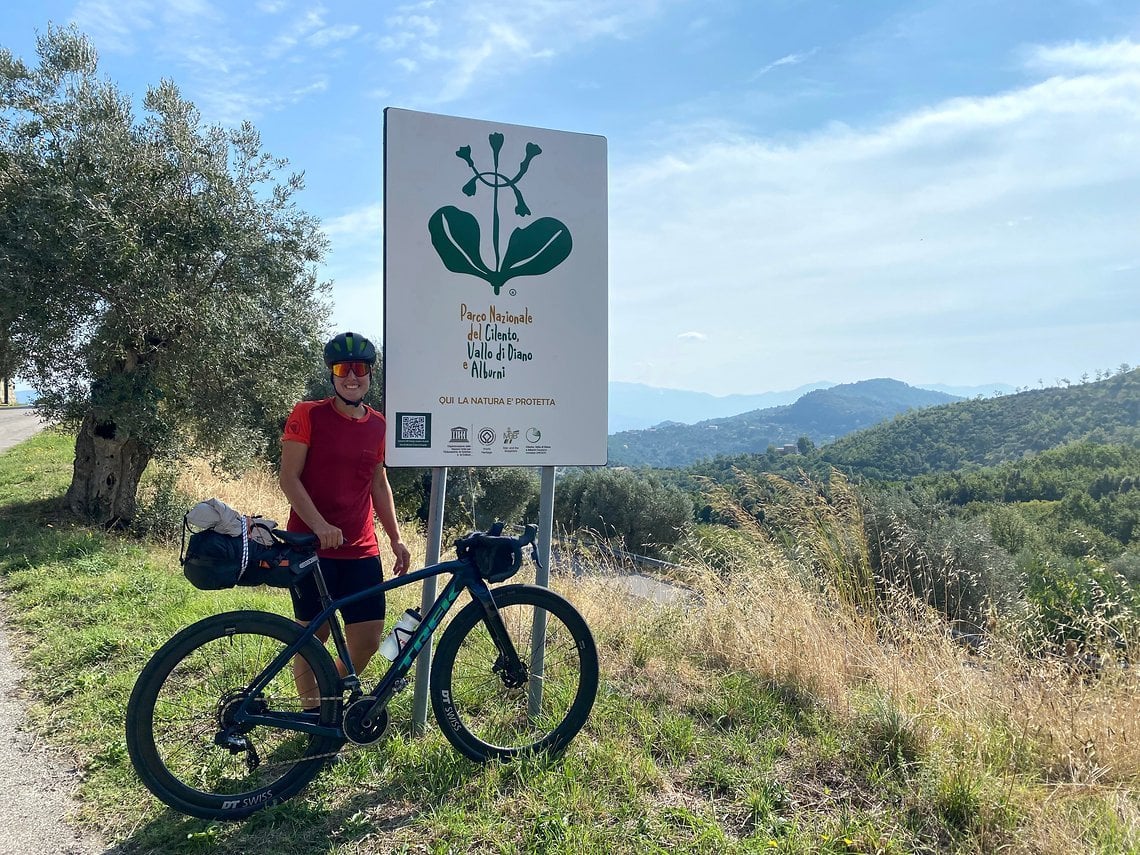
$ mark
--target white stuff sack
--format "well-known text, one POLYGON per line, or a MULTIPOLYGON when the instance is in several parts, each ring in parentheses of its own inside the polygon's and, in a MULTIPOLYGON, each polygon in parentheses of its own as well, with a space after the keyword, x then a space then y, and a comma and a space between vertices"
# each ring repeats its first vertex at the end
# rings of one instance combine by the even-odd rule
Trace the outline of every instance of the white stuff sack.
POLYGON ((196 531, 212 529, 224 535, 241 537, 246 535, 261 545, 271 546, 275 543, 269 530, 278 527, 275 521, 258 517, 247 517, 219 499, 212 498, 196 504, 185 516, 186 523, 196 531))

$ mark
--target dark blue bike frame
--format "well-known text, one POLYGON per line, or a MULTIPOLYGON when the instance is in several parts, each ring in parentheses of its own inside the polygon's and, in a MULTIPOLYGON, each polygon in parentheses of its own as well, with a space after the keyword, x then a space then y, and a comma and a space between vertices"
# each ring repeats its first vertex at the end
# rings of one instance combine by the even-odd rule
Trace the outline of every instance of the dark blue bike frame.
POLYGON ((454 558, 387 581, 339 600, 331 601, 319 563, 313 573, 324 608, 304 629, 300 638, 277 656, 246 689, 246 698, 234 713, 234 728, 261 725, 302 732, 329 738, 345 738, 343 728, 323 726, 313 722, 311 714, 288 712, 251 713, 250 706, 278 673, 286 667, 322 624, 328 621, 337 654, 349 670, 340 680, 340 692, 351 691, 350 699, 372 697, 374 701, 364 717, 364 725, 369 727, 373 716, 384 709, 397 685, 408 673, 421 650, 464 589, 471 591, 473 600, 480 603, 484 612, 484 620, 499 652, 508 666, 518 667, 519 658, 512 641, 501 620, 490 589, 471 561, 454 558), (356 601, 445 573, 453 575, 385 674, 367 695, 362 695, 337 612, 356 601))

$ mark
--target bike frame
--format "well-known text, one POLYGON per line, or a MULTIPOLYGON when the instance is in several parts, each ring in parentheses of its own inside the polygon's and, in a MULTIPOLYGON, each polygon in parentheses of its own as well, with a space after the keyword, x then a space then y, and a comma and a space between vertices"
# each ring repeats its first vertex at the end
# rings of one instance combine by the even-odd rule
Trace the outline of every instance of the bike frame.
POLYGON ((510 670, 522 665, 519 656, 499 614, 490 589, 471 561, 454 558, 390 580, 338 600, 331 600, 319 563, 312 571, 324 609, 303 629, 303 634, 268 665, 249 686, 246 698, 234 713, 235 726, 262 725, 297 731, 330 738, 344 738, 343 725, 335 728, 309 722, 305 713, 283 712, 254 713, 249 710, 252 702, 287 665, 323 624, 328 621, 335 649, 348 671, 340 680, 341 694, 349 690, 351 700, 369 696, 374 699, 363 719, 367 727, 373 717, 384 709, 402 679, 407 675, 421 650, 464 590, 470 591, 472 598, 482 606, 485 621, 496 647, 510 670), (337 613, 344 607, 362 599, 436 576, 451 572, 452 577, 422 619, 420 624, 381 679, 366 696, 361 693, 360 684, 337 613))

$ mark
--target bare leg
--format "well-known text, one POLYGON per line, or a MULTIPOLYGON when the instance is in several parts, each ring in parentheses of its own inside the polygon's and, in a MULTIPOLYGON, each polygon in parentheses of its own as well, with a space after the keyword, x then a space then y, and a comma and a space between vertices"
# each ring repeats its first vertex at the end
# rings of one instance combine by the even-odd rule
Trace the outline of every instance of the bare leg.
MULTIPOLYGON (((316 680, 311 669, 301 656, 295 656, 292 665, 298 695, 303 709, 313 709, 320 706, 320 698, 316 680)), ((330 629, 327 622, 315 632, 315 636, 323 643, 329 639, 330 629)), ((308 622, 298 620, 297 623, 302 626, 308 626, 308 622)))
MULTIPOLYGON (((384 619, 349 624, 345 624, 345 634, 349 653, 355 669, 358 674, 362 672, 378 649, 383 635, 384 625, 384 619)), ((337 663, 338 670, 342 676, 346 673, 346 667, 338 658, 337 663)))

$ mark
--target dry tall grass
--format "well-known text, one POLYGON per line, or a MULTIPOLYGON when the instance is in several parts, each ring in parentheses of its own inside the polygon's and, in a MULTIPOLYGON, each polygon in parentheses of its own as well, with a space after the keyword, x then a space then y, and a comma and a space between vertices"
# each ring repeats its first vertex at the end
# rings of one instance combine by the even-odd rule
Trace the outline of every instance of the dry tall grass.
POLYGON ((931 788, 973 787, 980 798, 1007 802, 1030 820, 1011 851, 1038 853, 1085 851, 1091 815, 1106 809, 1140 843, 1140 681, 1131 669, 1112 665, 1094 676, 1081 671, 1073 661, 1053 658, 1028 659, 995 628, 989 645, 976 652, 952 640, 946 621, 900 590, 893 602, 875 601, 862 518, 846 482, 832 484, 840 500, 825 502, 808 488, 797 494, 790 485, 781 512, 794 541, 776 544, 765 529, 721 492, 718 509, 747 533, 751 547, 737 566, 698 567, 685 577, 699 606, 666 610, 645 602, 614 608, 613 587, 598 579, 581 582, 574 591, 604 645, 610 679, 655 696, 670 695, 682 703, 718 673, 741 670, 806 694, 852 724, 866 715, 892 718, 924 752, 931 788))
MULTIPOLYGON (((804 493, 783 509, 800 515, 793 543, 776 543, 747 513, 737 513, 737 562, 716 567, 697 565, 682 580, 690 596, 670 604, 628 596, 614 580, 617 567, 581 574, 581 555, 553 567, 554 586, 572 599, 587 618, 599 642, 604 678, 613 688, 644 700, 685 706, 727 672, 745 672, 809 697, 852 725, 867 716, 890 716, 921 749, 928 772, 915 786, 950 792, 962 787, 983 799, 1015 806, 1022 819, 1012 851, 1040 853, 1084 851, 1085 834, 1107 810, 1140 841, 1140 682, 1131 669, 1111 667, 1093 679, 1063 659, 1028 660, 996 631, 990 644, 977 653, 951 640, 945 621, 901 595, 898 604, 873 607, 867 548, 856 501, 823 502, 804 493)), ((188 471, 180 487, 197 500, 215 495, 242 510, 284 521, 288 508, 270 472, 252 472, 239 481, 218 481, 205 466, 188 471)), ((418 562, 425 552, 421 533, 406 525, 406 537, 418 562)), ((723 513, 733 516, 733 503, 721 494, 723 513)))

